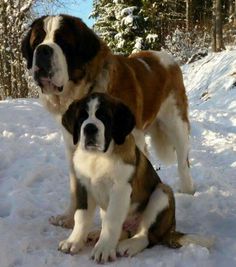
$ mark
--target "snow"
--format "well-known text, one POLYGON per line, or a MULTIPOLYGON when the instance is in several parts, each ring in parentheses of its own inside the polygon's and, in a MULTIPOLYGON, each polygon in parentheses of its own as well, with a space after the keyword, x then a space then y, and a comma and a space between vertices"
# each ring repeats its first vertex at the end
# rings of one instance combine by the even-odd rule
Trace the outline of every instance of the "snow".
POLYGON ((148 34, 146 37, 146 39, 149 43, 156 42, 158 39, 158 35, 156 34, 148 34))
POLYGON ((121 10, 121 14, 122 18, 124 16, 130 15, 133 15, 133 12, 138 9, 137 6, 131 6, 129 7, 124 8, 121 10))
POLYGON ((141 37, 136 37, 135 42, 134 48, 132 52, 133 53, 140 51, 142 47, 143 38, 141 37))
MULTIPOLYGON (((185 82, 188 91, 192 132, 190 157, 193 177, 196 185, 196 192, 194 196, 176 193, 176 204, 177 228, 181 231, 216 237, 216 244, 210 251, 205 248, 192 245, 174 250, 161 246, 157 246, 147 250, 132 258, 122 258, 106 266, 130 266, 173 267, 177 266, 186 267, 205 267, 236 266, 236 173, 236 87, 234 86, 236 77, 236 51, 229 51, 217 54, 213 54, 195 63, 183 67, 185 82)), ((20 99, 0 101, 0 235, 1 239, 0 252, 0 267, 37 267, 96 266, 89 258, 92 247, 88 247, 76 256, 66 255, 57 251, 57 244, 69 235, 70 231, 62 228, 53 226, 48 223, 48 217, 63 212, 69 201, 69 184, 67 175, 68 170, 64 152, 64 146, 59 127, 54 120, 35 99, 20 99)), ((176 166, 166 167, 161 165, 160 175, 163 181, 170 184, 176 192, 178 178, 176 166)), ((155 158, 155 163, 159 164, 155 158)))
POLYGON ((125 25, 125 26, 129 25, 133 25, 134 17, 132 14, 130 14, 128 15, 121 20, 121 25, 125 25))
POLYGON ((21 11, 22 13, 27 11, 30 7, 32 5, 32 1, 28 1, 30 2, 26 2, 20 9, 20 13, 21 11))

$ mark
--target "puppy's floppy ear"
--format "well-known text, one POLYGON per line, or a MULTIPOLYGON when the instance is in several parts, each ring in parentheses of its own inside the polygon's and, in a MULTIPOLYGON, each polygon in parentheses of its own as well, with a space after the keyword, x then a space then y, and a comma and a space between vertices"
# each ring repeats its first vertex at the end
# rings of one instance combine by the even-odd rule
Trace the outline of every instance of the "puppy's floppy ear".
POLYGON ((27 34, 23 39, 21 45, 21 51, 24 58, 26 59, 27 63, 27 67, 28 69, 32 68, 33 52, 33 51, 30 45, 30 39, 32 31, 32 29, 30 29, 27 34))
POLYGON ((125 141, 126 136, 132 131, 135 125, 135 118, 133 114, 129 108, 125 105, 123 103, 119 102, 116 106, 115 108, 113 120, 113 124, 112 135, 114 140, 116 144, 120 145, 124 143, 125 141))
POLYGON ((84 64, 88 62, 95 57, 98 52, 100 49, 100 41, 97 35, 89 28, 85 25, 81 19, 76 18, 75 25, 76 23, 76 37, 77 35, 76 42, 76 49, 79 56, 79 60, 81 64, 84 64))
POLYGON ((75 146, 78 142, 79 136, 78 121, 78 109, 79 101, 75 101, 73 102, 72 103, 64 114, 63 113, 62 120, 62 124, 67 130, 67 131, 73 135, 73 142, 75 146))

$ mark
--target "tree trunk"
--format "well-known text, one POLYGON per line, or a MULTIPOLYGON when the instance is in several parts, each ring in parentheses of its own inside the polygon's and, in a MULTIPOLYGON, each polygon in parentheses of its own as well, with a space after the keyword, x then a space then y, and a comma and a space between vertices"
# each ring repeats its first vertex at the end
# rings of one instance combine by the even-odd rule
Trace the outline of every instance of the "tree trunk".
POLYGON ((233 12, 234 16, 234 26, 236 26, 236 0, 235 0, 234 13, 233 12))
POLYGON ((216 2, 215 2, 216 0, 213 1, 212 12, 212 51, 215 52, 216 52, 217 49, 216 44, 216 6, 215 8, 216 2))
POLYGON ((221 51, 225 49, 223 42, 223 33, 222 16, 222 1, 220 0, 216 0, 216 48, 217 52, 221 51))
POLYGON ((233 0, 229 0, 229 10, 228 8, 229 12, 229 16, 231 16, 233 14, 234 10, 233 0))
POLYGON ((192 9, 192 0, 186 0, 186 31, 189 31, 191 28, 191 23, 192 11, 191 13, 192 9))
POLYGON ((213 1, 212 18, 212 48, 213 52, 217 52, 221 51, 225 49, 223 42, 223 35, 222 16, 222 5, 221 0, 215 0, 213 1))
POLYGON ((2 14, 2 34, 1 38, 2 46, 2 52, 3 68, 3 83, 2 85, 3 93, 2 93, 4 97, 5 98, 11 95, 12 91, 12 87, 11 80, 12 80, 11 73, 10 54, 10 49, 7 37, 8 35, 8 24, 7 9, 7 5, 4 3, 2 6, 2 11, 3 9, 1 16, 2 14))

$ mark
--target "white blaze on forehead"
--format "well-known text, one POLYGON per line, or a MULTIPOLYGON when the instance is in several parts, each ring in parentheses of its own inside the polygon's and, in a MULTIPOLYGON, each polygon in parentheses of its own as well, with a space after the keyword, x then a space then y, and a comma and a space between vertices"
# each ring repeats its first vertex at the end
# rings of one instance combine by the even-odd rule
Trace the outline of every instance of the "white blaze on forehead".
POLYGON ((44 19, 44 29, 46 33, 45 39, 43 39, 49 41, 47 40, 53 41, 55 31, 58 29, 59 29, 62 19, 62 17, 60 16, 49 16, 44 19))
POLYGON ((91 101, 87 104, 88 106, 88 111, 89 117, 90 117, 94 118, 95 116, 96 110, 97 110, 99 105, 99 101, 98 98, 94 98, 94 99, 89 100, 91 101))

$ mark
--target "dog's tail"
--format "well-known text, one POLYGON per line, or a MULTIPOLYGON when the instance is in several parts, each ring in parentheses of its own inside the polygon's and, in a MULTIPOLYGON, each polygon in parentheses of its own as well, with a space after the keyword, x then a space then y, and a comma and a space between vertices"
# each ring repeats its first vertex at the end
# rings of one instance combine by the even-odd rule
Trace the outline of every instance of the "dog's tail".
POLYGON ((214 237, 205 237, 200 235, 194 234, 186 234, 181 238, 179 239, 179 243, 183 246, 191 244, 199 245, 203 247, 205 247, 209 249, 214 245, 215 241, 214 237))
POLYGON ((173 248, 177 248, 188 245, 193 244, 201 246, 209 249, 214 245, 215 241, 214 237, 205 237, 200 235, 194 234, 185 234, 178 232, 171 232, 165 240, 165 242, 169 247, 173 248))
POLYGON ((175 162, 176 162, 176 152, 174 147, 166 133, 158 122, 155 122, 151 127, 149 131, 148 130, 148 135, 149 133, 151 138, 150 141, 150 149, 154 148, 154 152, 159 159, 165 164, 171 164, 175 162))

